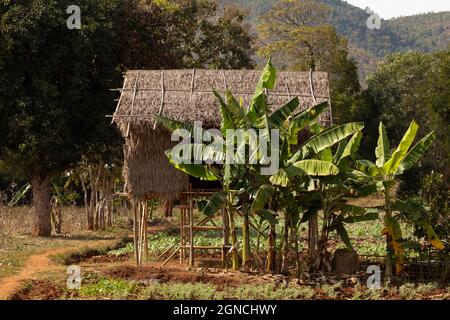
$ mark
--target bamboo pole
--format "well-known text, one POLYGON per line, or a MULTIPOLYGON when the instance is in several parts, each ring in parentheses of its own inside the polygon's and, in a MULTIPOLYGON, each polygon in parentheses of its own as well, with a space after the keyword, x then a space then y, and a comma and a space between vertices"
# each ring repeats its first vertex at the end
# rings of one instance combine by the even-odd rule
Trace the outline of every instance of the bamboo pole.
POLYGON ((182 247, 186 245, 185 240, 185 226, 184 222, 185 218, 185 210, 183 207, 181 210, 181 217, 180 231, 180 240, 181 244, 180 251, 180 264, 182 264, 184 260, 185 249, 182 247))
MULTIPOLYGON (((147 227, 148 219, 148 204, 146 200, 144 203, 144 220, 143 218, 144 226, 144 252, 145 260, 148 261, 149 254, 148 249, 148 225, 147 227)), ((153 207, 153 204, 152 205, 153 207)))
MULTIPOLYGON (((288 97, 291 96, 309 98, 311 98, 311 94, 305 94, 298 92, 292 92, 288 93, 282 92, 275 92, 271 91, 271 95, 274 96, 288 97)), ((175 92, 185 93, 189 93, 192 91, 189 89, 172 89, 174 88, 167 89, 166 87, 165 91, 166 93, 175 92)), ((148 92, 146 91, 152 92, 161 91, 161 89, 144 88, 140 88, 138 92, 148 92)), ((249 95, 254 94, 254 92, 248 91, 232 91, 237 95, 249 95)), ((112 118, 113 117, 115 118, 129 116, 133 117, 138 115, 117 115, 107 115, 106 117, 112 118)), ((117 88, 119 89, 113 89, 110 91, 128 92, 132 91, 133 93, 134 89, 123 89, 117 88)), ((195 90, 195 93, 211 93, 214 91, 200 90, 195 90)), ((328 96, 320 95, 315 95, 315 98, 326 99, 330 98, 328 96)), ((225 93, 225 91, 223 92, 219 90, 218 93, 225 93)))
POLYGON ((176 244, 174 244, 167 249, 157 257, 157 260, 161 259, 162 257, 176 246, 180 244, 174 243, 176 244))
POLYGON ((142 233, 143 235, 142 226, 142 202, 139 202, 138 207, 138 219, 139 223, 138 234, 138 249, 139 255, 138 253, 139 259, 139 265, 141 265, 142 261, 142 233))
POLYGON ((178 247, 177 249, 173 251, 169 257, 163 262, 161 266, 165 266, 179 250, 178 251, 179 247, 178 247))
POLYGON ((145 225, 145 214, 144 201, 140 202, 140 263, 142 263, 142 258, 145 252, 144 244, 145 242, 145 231, 144 233, 145 225))
POLYGON ((189 260, 189 264, 190 266, 194 266, 194 247, 193 228, 193 196, 191 195, 189 195, 189 220, 190 228, 189 232, 190 244, 189 252, 190 252, 189 260))
POLYGON ((134 218, 133 223, 134 239, 135 257, 137 265, 139 265, 139 261, 138 242, 138 217, 137 210, 138 212, 137 204, 135 200, 133 200, 132 203, 134 218))
MULTIPOLYGON (((139 77, 139 72, 136 76, 136 77, 133 89, 133 94, 131 106, 130 115, 133 115, 134 107, 135 100, 137 92, 137 88, 139 77)), ((130 128, 131 122, 128 122, 126 134, 126 137, 129 137, 130 133, 130 128)))

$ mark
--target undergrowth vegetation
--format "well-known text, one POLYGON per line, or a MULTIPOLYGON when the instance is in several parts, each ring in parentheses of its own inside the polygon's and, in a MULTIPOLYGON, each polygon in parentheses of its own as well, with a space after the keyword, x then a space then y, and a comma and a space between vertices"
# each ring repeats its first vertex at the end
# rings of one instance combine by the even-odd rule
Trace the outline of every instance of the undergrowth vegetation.
POLYGON ((84 276, 86 282, 79 291, 64 291, 57 299, 104 299, 123 300, 128 299, 151 300, 311 300, 315 299, 342 300, 373 300, 388 299, 401 300, 424 299, 450 299, 450 289, 441 287, 434 283, 406 283, 399 286, 385 286, 380 289, 369 289, 359 283, 352 285, 345 285, 342 281, 332 284, 299 285, 292 282, 244 284, 238 286, 226 285, 218 285, 211 283, 192 283, 174 282, 168 283, 155 280, 149 282, 103 277, 93 274, 84 276))

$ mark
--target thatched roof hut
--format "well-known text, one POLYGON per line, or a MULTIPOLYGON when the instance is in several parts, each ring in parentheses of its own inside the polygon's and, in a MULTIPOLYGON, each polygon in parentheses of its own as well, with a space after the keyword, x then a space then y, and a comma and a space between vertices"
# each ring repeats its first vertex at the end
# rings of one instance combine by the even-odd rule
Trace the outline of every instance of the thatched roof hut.
MULTIPOLYGON (((125 74, 124 83, 116 111, 112 117, 125 140, 124 151, 124 175, 126 183, 126 190, 131 197, 138 199, 157 197, 175 199, 180 191, 188 190, 189 176, 173 168, 165 155, 165 151, 174 145, 170 138, 170 133, 156 124, 154 114, 186 122, 202 121, 204 127, 220 127, 220 114, 217 101, 212 92, 214 88, 219 94, 229 90, 237 97, 241 97, 247 106, 260 76, 260 71, 240 70, 137 70, 129 71, 125 74)), ((295 97, 299 97, 302 110, 324 101, 329 101, 329 89, 328 74, 324 72, 278 72, 275 88, 268 93, 268 103, 273 111, 295 97)), ((330 112, 320 120, 326 124, 332 121, 330 112)))

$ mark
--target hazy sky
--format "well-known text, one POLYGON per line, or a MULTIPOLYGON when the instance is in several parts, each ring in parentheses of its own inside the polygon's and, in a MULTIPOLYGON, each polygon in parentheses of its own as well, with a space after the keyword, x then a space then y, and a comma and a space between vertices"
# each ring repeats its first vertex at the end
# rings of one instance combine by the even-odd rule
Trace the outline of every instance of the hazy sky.
POLYGON ((387 19, 395 17, 411 15, 421 13, 445 11, 450 11, 450 0, 346 0, 347 2, 364 9, 369 6, 374 12, 379 14, 382 18, 387 19))

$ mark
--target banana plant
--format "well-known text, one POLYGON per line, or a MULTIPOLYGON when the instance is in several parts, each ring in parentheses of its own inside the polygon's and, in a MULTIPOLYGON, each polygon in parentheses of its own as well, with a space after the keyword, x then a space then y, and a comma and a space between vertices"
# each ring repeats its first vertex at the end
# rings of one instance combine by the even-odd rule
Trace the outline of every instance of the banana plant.
POLYGON ((414 141, 419 127, 415 121, 412 121, 408 129, 397 147, 391 152, 390 144, 385 126, 380 121, 379 128, 379 136, 375 151, 376 163, 366 160, 361 160, 357 161, 357 169, 369 177, 371 177, 376 185, 378 191, 383 193, 384 199, 384 227, 381 233, 386 236, 386 247, 387 251, 386 264, 386 276, 389 280, 393 275, 392 264, 392 260, 396 260, 396 272, 401 273, 404 262, 404 247, 401 228, 399 221, 401 217, 406 218, 409 223, 412 223, 426 231, 430 243, 437 249, 443 249, 443 245, 434 232, 431 226, 424 221, 413 219, 413 215, 407 215, 408 210, 404 205, 399 212, 400 202, 395 200, 393 189, 396 183, 396 178, 415 165, 430 146, 435 139, 435 133, 432 132, 428 134, 413 146, 414 141))
POLYGON ((339 167, 329 158, 318 156, 327 152, 332 146, 361 131, 365 125, 361 123, 351 123, 319 130, 320 126, 316 123, 319 114, 326 109, 327 104, 321 104, 292 117, 287 117, 282 127, 286 129, 281 131, 280 139, 283 143, 280 152, 280 169, 270 177, 268 183, 262 185, 256 194, 253 210, 267 215, 271 213, 267 208, 266 204, 271 200, 276 206, 284 209, 284 221, 283 254, 281 271, 285 271, 287 266, 286 262, 288 245, 288 230, 291 229, 291 234, 296 234, 296 228, 299 217, 299 206, 298 195, 307 190, 299 190, 298 180, 313 177, 320 177, 335 176, 339 174, 339 167), (298 133, 302 130, 312 130, 312 137, 298 147, 298 133), (311 129, 316 127, 316 131, 311 129))
POLYGON ((330 233, 334 231, 338 234, 346 246, 351 250, 352 246, 346 228, 346 224, 377 219, 379 214, 376 211, 353 205, 347 203, 348 199, 369 194, 374 191, 371 179, 365 177, 356 173, 353 168, 357 151, 363 134, 359 130, 349 139, 342 140, 339 144, 334 155, 331 148, 324 149, 318 156, 319 159, 330 161, 339 168, 339 174, 321 177, 307 177, 307 179, 303 179, 303 187, 298 183, 306 192, 299 191, 304 203, 309 203, 308 208, 300 222, 304 222, 310 219, 312 215, 318 216, 319 209, 323 212, 321 233, 318 243, 318 253, 313 262, 312 269, 316 271, 331 271, 331 255, 327 249, 327 244, 330 233))

